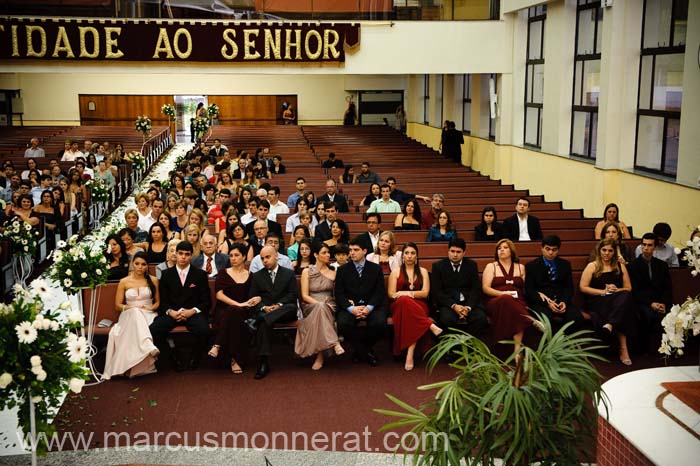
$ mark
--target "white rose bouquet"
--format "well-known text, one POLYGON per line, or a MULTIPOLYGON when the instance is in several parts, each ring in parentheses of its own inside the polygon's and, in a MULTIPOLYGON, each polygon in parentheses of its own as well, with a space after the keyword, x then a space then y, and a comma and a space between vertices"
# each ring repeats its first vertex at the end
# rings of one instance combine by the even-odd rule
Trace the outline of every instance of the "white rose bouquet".
POLYGON ((67 294, 75 294, 85 288, 94 288, 106 282, 109 268, 107 260, 103 253, 104 244, 96 239, 92 241, 86 240, 78 243, 78 236, 73 236, 67 242, 59 241, 56 249, 48 256, 55 261, 49 272, 48 276, 57 282, 67 294))
POLYGON ((176 114, 175 107, 171 104, 166 104, 162 106, 161 111, 163 114, 171 118, 174 118, 176 114))
POLYGON ((144 156, 139 152, 130 152, 124 155, 123 159, 129 163, 131 163, 134 169, 139 170, 144 170, 146 166, 146 160, 144 156))
POLYGON ((207 107, 207 114, 210 118, 214 118, 214 117, 219 115, 220 112, 218 104, 213 103, 207 107))
POLYGON ((143 115, 138 117, 135 122, 135 130, 139 132, 143 133, 144 136, 148 135, 152 129, 152 122, 147 116, 143 115))
POLYGON ((86 188, 90 190, 91 194, 91 198, 93 202, 105 202, 109 201, 110 197, 110 190, 102 179, 98 178, 93 179, 89 180, 85 183, 86 188))
POLYGON ((31 225, 16 217, 6 224, 4 232, 0 234, 0 238, 5 239, 10 241, 12 254, 17 255, 23 255, 34 256, 36 252, 38 237, 39 233, 31 225))

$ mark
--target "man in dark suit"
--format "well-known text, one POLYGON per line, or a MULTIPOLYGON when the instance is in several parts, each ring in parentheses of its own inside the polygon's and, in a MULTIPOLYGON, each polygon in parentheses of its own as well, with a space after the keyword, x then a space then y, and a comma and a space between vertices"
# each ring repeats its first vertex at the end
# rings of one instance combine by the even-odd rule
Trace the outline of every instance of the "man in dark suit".
POLYGON ((331 168, 344 168, 344 164, 342 160, 336 158, 336 154, 334 152, 330 152, 328 155, 328 159, 323 162, 322 164, 322 168, 330 169, 331 168))
MULTIPOLYGON (((331 224, 338 218, 337 214, 338 212, 336 204, 332 202, 324 202, 324 206, 326 217, 326 221, 320 223, 315 227, 314 241, 324 241, 331 238, 332 236, 330 229, 331 224)), ((341 242, 349 242, 349 231, 346 231, 344 235, 341 238, 341 242)))
POLYGON ((259 363, 254 379, 263 379, 269 372, 270 341, 274 324, 297 321, 297 297, 296 276, 292 270, 279 266, 277 251, 272 246, 265 246, 261 251, 260 255, 264 268, 252 274, 252 283, 249 295, 252 298, 259 297, 261 301, 257 306, 254 327, 256 331, 256 342, 259 358, 259 363))
POLYGON ((224 270, 230 266, 230 261, 228 255, 216 252, 217 248, 217 240, 215 236, 210 234, 205 231, 205 233, 200 241, 201 247, 201 254, 193 258, 191 262, 193 267, 203 270, 207 273, 208 278, 215 278, 220 271, 224 270))
POLYGON ((539 219, 533 216, 528 214, 530 206, 530 201, 526 198, 522 197, 518 199, 516 206, 516 214, 505 219, 503 223, 504 236, 512 241, 532 241, 541 240, 543 236, 540 224, 539 219))
POLYGON ((336 315, 339 332, 353 345, 354 351, 353 360, 358 361, 364 358, 372 366, 376 366, 378 361, 373 351, 373 346, 382 336, 387 326, 386 322, 387 318, 384 302, 386 296, 383 273, 378 265, 364 259, 367 251, 361 241, 356 237, 351 240, 349 244, 351 261, 341 266, 337 271, 335 285, 335 297, 338 308, 336 315), (360 321, 365 321, 367 326, 363 337, 357 326, 360 321))
POLYGON ((580 311, 572 302, 574 292, 571 267, 570 262, 558 256, 561 245, 561 239, 555 235, 549 235, 542 239, 542 256, 526 264, 525 294, 528 306, 536 312, 546 316, 555 328, 569 322, 575 322, 569 328, 569 332, 577 330, 584 320, 580 311))
POLYGON ((481 284, 476 263, 465 256, 466 244, 462 238, 452 238, 448 244, 448 257, 433 264, 431 274, 432 294, 438 306, 439 318, 439 324, 445 330, 460 324, 465 324, 467 332, 476 337, 481 337, 488 325, 485 311, 481 305, 481 284))
POLYGON ((322 195, 318 197, 317 202, 331 202, 335 203, 338 212, 349 212, 349 209, 347 201, 345 197, 337 192, 337 186, 336 181, 332 179, 327 179, 325 186, 326 194, 322 195))
POLYGON ((362 242, 364 249, 370 252, 374 252, 378 242, 379 236, 382 232, 381 227, 381 214, 376 212, 366 214, 366 220, 367 231, 358 235, 358 239, 362 242))
POLYGON ((629 270, 632 283, 632 293, 638 308, 640 318, 642 350, 646 351, 649 347, 648 343, 651 338, 653 347, 658 348, 659 344, 658 338, 661 330, 660 323, 666 313, 672 305, 672 284, 668 264, 664 261, 653 256, 657 239, 656 233, 645 233, 642 238, 641 253, 629 266, 629 270))
POLYGON ((241 159, 239 160, 238 161, 238 167, 234 170, 232 174, 232 178, 236 181, 239 181, 245 178, 245 169, 247 165, 247 160, 245 159, 241 159))
POLYGON ((281 241, 280 250, 284 251, 284 239, 281 225, 278 223, 268 219, 268 215, 270 207, 269 201, 264 200, 258 201, 257 210, 257 214, 258 220, 254 222, 251 222, 246 225, 246 231, 249 238, 255 237, 255 225, 260 221, 264 221, 268 229, 266 233, 271 232, 277 233, 281 241))
MULTIPOLYGON (((160 293, 161 299, 159 313, 150 326, 150 330, 156 345, 163 354, 171 351, 165 339, 169 332, 177 326, 184 325, 196 337, 189 365, 194 370, 198 365, 209 335, 208 318, 208 313, 211 306, 211 296, 206 273, 190 265, 193 251, 192 245, 186 241, 181 241, 176 248, 176 266, 163 271, 160 282, 160 293)), ((184 370, 185 366, 175 358, 176 371, 184 370)))

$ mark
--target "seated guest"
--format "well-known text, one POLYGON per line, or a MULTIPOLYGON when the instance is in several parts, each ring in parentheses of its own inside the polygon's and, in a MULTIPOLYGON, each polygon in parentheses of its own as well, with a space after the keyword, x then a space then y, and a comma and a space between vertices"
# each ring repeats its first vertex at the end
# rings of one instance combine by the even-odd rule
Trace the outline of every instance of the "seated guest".
POLYGON ((561 245, 561 239, 555 235, 548 235, 542 239, 542 255, 526 265, 526 278, 525 282, 526 298, 531 310, 547 317, 554 327, 571 322, 575 322, 568 330, 573 332, 584 321, 580 311, 572 302, 574 290, 571 267, 570 262, 558 256, 561 245))
POLYGON ((394 222, 394 230, 401 230, 405 231, 412 230, 419 230, 421 226, 420 223, 421 218, 420 207, 418 203, 415 199, 410 199, 405 201, 401 209, 402 213, 397 216, 394 222))
POLYGON ((315 354, 316 358, 312 366, 312 370, 320 370, 324 362, 324 351, 333 348, 335 355, 342 355, 345 351, 340 343, 335 327, 336 304, 333 295, 336 273, 329 265, 331 258, 330 249, 322 243, 316 245, 313 253, 314 263, 301 272, 300 287, 300 298, 303 317, 298 326, 295 343, 295 353, 300 357, 308 357, 315 354))
POLYGON ((206 229, 206 221, 207 223, 206 217, 201 209, 194 207, 188 215, 188 225, 196 225, 200 232, 203 233, 206 229))
MULTIPOLYGON (((681 254, 678 254, 679 262, 680 267, 689 267, 690 265, 686 257, 687 251, 688 253, 691 249, 690 245, 681 250, 681 254)), ((700 241, 700 239, 696 240, 696 238, 700 238, 700 228, 695 228, 691 234, 689 241, 693 242, 696 241, 700 241)))
POLYGON ((108 280, 120 280, 128 275, 130 258, 126 251, 126 246, 118 234, 111 234, 106 238, 107 248, 105 255, 108 262, 108 280))
POLYGON ((641 341, 643 350, 647 349, 646 345, 651 337, 653 338, 653 349, 658 348, 661 328, 660 323, 666 313, 672 307, 672 285, 670 273, 667 263, 653 256, 656 244, 656 235, 652 233, 645 233, 642 238, 641 248, 642 252, 629 266, 629 271, 633 288, 632 293, 639 312, 640 319, 641 341))
POLYGON ((383 184, 380 191, 381 193, 381 198, 376 200, 372 202, 367 210, 367 213, 377 212, 382 213, 401 213, 401 206, 397 202, 390 198, 390 188, 387 184, 383 184))
POLYGON ((370 206, 373 201, 381 199, 381 185, 378 183, 372 183, 369 190, 369 194, 364 197, 359 204, 359 206, 370 206))
POLYGON ((200 242, 202 234, 200 230, 197 225, 189 225, 183 230, 182 239, 188 242, 192 245, 193 249, 193 257, 197 257, 201 252, 201 247, 200 242))
MULTIPOLYGON (((293 270, 293 266, 291 261, 288 256, 280 253, 279 252, 281 242, 279 236, 273 232, 268 232, 265 237, 265 247, 271 247, 275 250, 276 262, 279 266, 293 270)), ((252 260, 249 267, 250 273, 255 273, 265 267, 265 265, 263 261, 262 252, 263 247, 260 254, 256 255, 252 260)))
POLYGON ((132 237, 134 241, 139 243, 147 241, 147 231, 141 229, 138 225, 139 219, 139 215, 137 210, 133 208, 130 208, 125 211, 125 219, 127 227, 132 231, 132 237))
POLYGON ((347 231, 348 229, 346 223, 340 219, 335 219, 331 224, 331 238, 327 239, 322 243, 326 244, 330 248, 332 253, 334 253, 335 246, 339 243, 342 242, 347 235, 347 231))
POLYGON ((304 213, 309 214, 310 223, 307 226, 312 233, 318 224, 317 218, 311 216, 308 207, 308 201, 304 197, 300 197, 297 201, 295 208, 295 213, 287 217, 285 229, 285 233, 293 233, 296 227, 302 223, 302 216, 304 213))
POLYGON ((209 278, 215 278, 220 270, 225 270, 230 265, 230 259, 224 254, 216 252, 217 248, 217 244, 216 237, 205 232, 200 241, 201 249, 201 253, 193 258, 191 262, 193 267, 204 270, 208 277, 209 278))
POLYGON ((394 327, 393 354, 397 356, 406 349, 406 356, 404 370, 411 371, 414 367, 414 357, 416 348, 420 342, 419 350, 423 355, 430 347, 429 331, 438 336, 443 330, 430 320, 427 301, 430 291, 430 283, 428 271, 419 265, 417 245, 409 241, 403 248, 403 263, 400 268, 391 272, 388 282, 388 295, 393 301, 390 306, 394 327))
POLYGON ((361 172, 357 178, 359 183, 375 183, 380 184, 381 182, 380 178, 378 174, 370 170, 370 162, 361 162, 361 172))
POLYGON ((436 193, 432 195, 431 204, 431 208, 426 210, 422 213, 421 222, 421 229, 427 230, 437 223, 438 216, 444 207, 445 197, 441 193, 436 193))
POLYGON ((451 215, 446 210, 442 210, 438 215, 436 222, 429 230, 427 240, 429 242, 448 242, 452 239, 457 237, 457 233, 452 224, 451 215))
POLYGON ((277 221, 277 214, 289 214, 290 211, 288 206, 284 203, 279 200, 279 198, 281 191, 278 186, 272 186, 268 191, 268 201, 270 205, 269 213, 268 218, 273 221, 277 221))
POLYGON ((344 195, 338 193, 337 188, 337 183, 332 179, 328 179, 325 184, 325 189, 326 193, 318 197, 317 203, 322 202, 331 202, 335 203, 337 208, 338 212, 349 212, 349 209, 347 201, 344 195))
POLYGON ((292 262, 293 269, 296 275, 300 275, 303 270, 314 264, 314 257, 312 254, 312 243, 310 239, 306 238, 301 241, 299 246, 297 258, 292 262))
MULTIPOLYGON (((253 235, 248 235, 248 242, 250 246, 248 259, 252 261, 254 256, 259 255, 261 250, 265 244, 265 239, 268 233, 268 228, 265 222, 261 220, 257 220, 259 221, 254 222, 253 235), (250 256, 252 252, 253 257, 250 256)), ((247 236, 247 230, 246 233, 247 236)))
POLYGON ((268 217, 270 206, 268 201, 264 200, 258 203, 257 208, 257 221, 254 223, 250 223, 246 226, 246 230, 249 236, 254 235, 254 226, 260 221, 265 222, 269 232, 273 232, 276 233, 281 243, 281 249, 284 249, 284 242, 282 229, 279 223, 272 221, 268 217))
POLYGON ((590 313, 595 328, 601 332, 604 340, 609 341, 615 333, 619 343, 619 357, 621 362, 628 366, 632 364, 627 347, 627 334, 634 329, 634 313, 631 292, 631 281, 625 265, 619 262, 615 248, 616 244, 614 240, 608 238, 600 241, 597 246, 595 260, 587 265, 583 271, 580 282, 580 290, 586 297, 587 308, 590 313))
POLYGON ((266 377, 269 372, 269 360, 272 331, 274 324, 292 322, 297 320, 297 296, 296 277, 292 270, 279 265, 277 260, 278 254, 274 246, 265 246, 262 250, 260 256, 264 268, 253 273, 252 283, 249 295, 252 299, 259 296, 260 300, 256 306, 255 321, 254 327, 256 331, 255 339, 259 358, 258 367, 254 379, 261 379, 266 377))
MULTIPOLYGON (((30 139, 30 146, 25 150, 24 157, 29 158, 36 158, 45 157, 45 152, 43 148, 39 147, 40 142, 38 138, 34 137, 30 139)), ((342 161, 341 164, 342 167, 342 161)))
POLYGON ((353 165, 345 165, 343 174, 339 175, 338 180, 339 184, 349 184, 358 183, 357 178, 355 174, 353 165))
POLYGON ((279 155, 275 155, 272 159, 272 166, 270 169, 270 171, 273 175, 284 174, 286 173, 286 169, 285 165, 281 163, 282 159, 283 158, 279 155))
POLYGON ((438 308, 440 326, 446 330, 461 323, 466 325, 466 331, 475 337, 481 337, 488 324, 485 312, 481 304, 481 286, 476 263, 465 256, 466 244, 462 238, 452 238, 448 244, 448 257, 435 262, 432 267, 432 292, 438 308))
POLYGON ((513 241, 534 241, 542 239, 542 233, 539 220, 535 217, 529 214, 530 202, 527 198, 522 197, 518 199, 516 206, 516 214, 505 219, 503 223, 503 236, 513 241))
POLYGON ((154 220, 151 215, 151 208, 150 204, 151 202, 148 196, 145 192, 140 192, 135 195, 136 210, 138 217, 138 228, 147 232, 154 220))
POLYGON ((342 160, 336 158, 336 154, 334 152, 330 152, 327 159, 322 164, 322 168, 328 169, 333 168, 344 168, 344 165, 342 160))
MULTIPOLYGON (((626 265, 632 261, 632 252, 626 243, 624 243, 622 236, 622 231, 619 224, 611 221, 605 224, 602 230, 603 239, 610 238, 614 240, 616 245, 616 251, 619 262, 626 265)), ((595 249, 591 254, 589 261, 595 260, 595 249)))
POLYGON ((365 216, 367 231, 357 236, 358 239, 362 241, 366 249, 373 252, 376 248, 378 243, 379 237, 382 232, 381 228, 381 214, 377 213, 370 213, 365 216))
POLYGON ((402 252, 398 250, 393 232, 389 231, 385 231, 380 234, 376 247, 373 252, 366 256, 367 261, 372 262, 379 265, 384 274, 388 274, 399 269, 402 263, 402 252))
POLYGON ((615 203, 606 204, 604 211, 603 219, 598 222, 597 223, 594 230, 595 239, 601 239, 605 238, 604 227, 607 223, 612 222, 619 224, 622 235, 621 238, 630 239, 631 236, 627 227, 624 223, 619 220, 619 208, 615 203))
MULTIPOLYGON (((337 218, 337 208, 335 204, 330 202, 323 203, 325 215, 325 220, 318 223, 315 229, 314 240, 322 242, 332 238, 331 228, 332 224, 337 218)), ((348 242, 349 232, 347 226, 340 240, 343 242, 348 242)))
MULTIPOLYGON (((296 191, 288 196, 287 205, 291 208, 295 206, 299 197, 304 197, 305 193, 306 183, 304 177, 298 177, 295 182, 296 191)), ((309 207, 313 207, 311 204, 309 207)))
POLYGON ((408 193, 397 188, 397 181, 395 177, 392 176, 387 178, 386 184, 388 184, 391 190, 390 197, 398 203, 402 205, 407 201, 411 199, 418 199, 422 200, 427 203, 431 203, 431 199, 425 196, 409 193, 408 193))
POLYGON ((298 225, 294 230, 292 237, 291 246, 288 247, 286 251, 287 255, 292 261, 296 260, 298 253, 299 248, 301 241, 310 237, 308 228, 302 225, 298 225))
POLYGON ((239 244, 233 244, 229 252, 230 266, 221 270, 217 276, 215 285, 216 295, 216 305, 213 318, 215 333, 214 344, 208 353, 209 357, 216 358, 223 354, 230 358, 230 367, 233 374, 243 374, 242 366, 247 358, 249 337, 244 323, 251 310, 260 303, 260 296, 249 297, 252 280, 252 274, 245 267, 247 252, 246 246, 239 244))
POLYGON ((188 224, 188 215, 187 206, 184 201, 177 200, 174 206, 174 210, 169 211, 172 216, 171 226, 171 230, 178 234, 182 239, 182 233, 185 228, 188 224))
POLYGON ((166 260, 167 254, 166 232, 164 227, 159 223, 153 223, 150 228, 146 242, 140 243, 135 243, 135 246, 142 249, 146 252, 149 264, 159 264, 166 260))
POLYGON ((491 241, 495 242, 503 238, 502 224, 497 221, 497 213, 495 208, 491 206, 488 206, 483 209, 481 222, 475 226, 475 241, 491 241))
POLYGON ((354 351, 353 360, 358 362, 364 358, 372 367, 377 365, 378 361, 373 349, 374 344, 382 337, 386 328, 386 311, 384 307, 385 294, 384 279, 381 269, 378 265, 366 260, 366 250, 357 238, 352 238, 349 246, 351 261, 342 266, 337 270, 335 286, 335 296, 339 311, 336 315, 339 333, 353 346, 354 351), (363 321, 367 323, 362 336, 357 324, 363 321))
POLYGON ((134 233, 130 228, 126 227, 119 230, 118 235, 122 240, 125 246, 124 252, 128 255, 132 257, 134 256, 136 252, 143 251, 143 248, 137 247, 134 241, 134 233))
POLYGON ((198 367, 201 355, 205 348, 209 333, 208 314, 211 303, 211 295, 206 274, 201 270, 190 266, 193 249, 191 243, 182 240, 176 247, 176 266, 165 270, 160 281, 160 291, 161 301, 159 313, 150 326, 151 334, 156 345, 163 354, 169 354, 173 357, 177 371, 183 371, 186 367, 171 352, 166 339, 171 330, 177 326, 184 325, 194 335, 194 341, 191 358, 187 367, 194 369, 198 367))
POLYGON ((258 204, 261 200, 255 196, 253 196, 248 200, 247 205, 247 212, 240 217, 240 222, 246 227, 250 224, 256 221, 258 218, 257 210, 258 204))
POLYGON ((162 276, 163 271, 169 268, 174 267, 177 259, 176 250, 177 244, 182 240, 176 239, 170 240, 167 244, 167 251, 166 260, 156 266, 155 271, 155 275, 159 280, 162 276))
MULTIPOLYGON (((672 233, 672 229, 668 223, 661 222, 654 225, 653 232, 656 236, 656 246, 653 252, 653 256, 666 262, 669 267, 679 267, 679 262, 678 257, 675 252, 673 246, 667 243, 672 233)), ((642 247, 640 244, 635 251, 635 257, 639 257, 642 253, 642 247)))
POLYGON ((336 270, 341 266, 347 263, 349 256, 349 247, 347 243, 339 243, 336 247, 335 253, 333 256, 333 261, 330 266, 335 270, 336 270))
POLYGON ((525 266, 519 263, 516 248, 512 241, 508 239, 502 239, 496 244, 495 261, 486 266, 482 275, 482 289, 487 299, 486 306, 486 311, 493 328, 494 337, 497 342, 504 340, 515 340, 515 352, 519 349, 525 330, 533 324, 534 319, 528 315, 524 286, 526 273, 525 266))

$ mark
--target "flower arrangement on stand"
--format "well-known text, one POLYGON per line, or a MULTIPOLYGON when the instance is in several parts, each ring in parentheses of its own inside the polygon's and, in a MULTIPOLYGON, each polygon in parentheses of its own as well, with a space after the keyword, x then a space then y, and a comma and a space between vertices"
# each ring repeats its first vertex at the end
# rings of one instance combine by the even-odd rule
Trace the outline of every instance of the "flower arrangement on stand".
POLYGON ((175 107, 171 104, 164 104, 161 109, 162 113, 170 118, 174 118, 176 114, 175 109, 175 107))
MULTIPOLYGON (((661 345, 658 351, 664 355, 669 356, 675 353, 679 356, 683 355, 683 350, 686 338, 692 333, 693 336, 700 334, 700 296, 688 297, 684 303, 674 305, 662 320, 662 326, 664 330, 662 337, 661 345)), ((691 269, 691 273, 693 277, 697 277, 700 272, 700 237, 696 237, 692 240, 687 242, 688 247, 685 252, 685 257, 691 269)))
POLYGON ((98 178, 93 179, 89 180, 85 183, 86 188, 90 190, 91 194, 91 198, 93 202, 108 202, 110 199, 110 190, 102 179, 98 178))
POLYGON ((201 140, 203 136, 209 128, 209 121, 205 118, 196 118, 193 124, 193 126, 196 136, 196 140, 201 140))
POLYGON ((3 343, 0 347, 0 409, 19 407, 18 424, 25 434, 31 434, 26 443, 32 450, 32 464, 36 464, 36 454, 45 455, 47 450, 47 440, 55 431, 55 426, 50 423, 50 413, 60 406, 63 394, 68 390, 79 394, 89 374, 85 365, 87 346, 86 340, 75 333, 82 326, 83 314, 78 310, 71 309, 70 302, 63 303, 55 310, 43 308, 50 292, 47 282, 37 278, 27 290, 15 284, 15 299, 8 305, 0 304, 0 339, 3 343))
POLYGON ((143 115, 138 117, 135 122, 135 130, 142 133, 144 141, 150 133, 152 129, 152 122, 147 116, 143 115))
POLYGON ((207 107, 207 114, 209 118, 209 122, 212 123, 214 119, 215 119, 219 116, 220 112, 219 106, 217 104, 213 103, 207 107))
POLYGON ((0 234, 0 238, 9 240, 12 255, 13 275, 16 283, 24 285, 27 279, 31 274, 33 267, 33 261, 36 253, 38 242, 38 232, 29 224, 16 217, 5 226, 4 232, 0 234))
POLYGON ((124 155, 124 160, 129 163, 131 163, 133 168, 136 170, 141 171, 146 168, 146 160, 144 156, 139 152, 132 151, 124 155))

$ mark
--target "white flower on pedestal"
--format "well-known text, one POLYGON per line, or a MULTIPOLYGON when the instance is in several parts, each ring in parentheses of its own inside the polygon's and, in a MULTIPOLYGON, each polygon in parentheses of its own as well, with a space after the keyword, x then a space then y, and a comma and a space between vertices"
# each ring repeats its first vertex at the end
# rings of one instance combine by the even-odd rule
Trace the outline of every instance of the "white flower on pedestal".
POLYGON ((33 343, 37 337, 37 331, 30 322, 25 321, 15 326, 15 329, 19 342, 29 344, 33 343))

